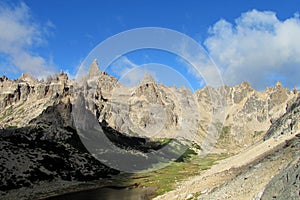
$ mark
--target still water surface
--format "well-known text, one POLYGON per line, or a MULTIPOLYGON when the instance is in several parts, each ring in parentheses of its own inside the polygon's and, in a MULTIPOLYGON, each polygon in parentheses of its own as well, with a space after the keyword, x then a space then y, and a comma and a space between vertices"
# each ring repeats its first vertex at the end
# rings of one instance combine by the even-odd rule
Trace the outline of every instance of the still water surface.
POLYGON ((152 196, 153 198, 154 191, 148 188, 141 188, 125 189, 105 188, 100 188, 102 189, 91 190, 79 192, 72 193, 59 196, 50 198, 46 200, 147 200, 151 199, 152 196))

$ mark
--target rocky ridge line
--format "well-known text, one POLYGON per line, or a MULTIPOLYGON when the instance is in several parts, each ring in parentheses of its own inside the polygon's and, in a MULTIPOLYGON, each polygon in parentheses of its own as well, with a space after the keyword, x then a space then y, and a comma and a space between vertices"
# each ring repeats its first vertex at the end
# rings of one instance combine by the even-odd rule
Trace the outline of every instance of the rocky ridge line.
POLYGON ((139 134, 143 136, 164 137, 175 137, 179 134, 200 144, 206 138, 210 140, 220 137, 215 147, 217 152, 237 152, 260 140, 273 122, 286 111, 287 104, 297 97, 297 91, 292 92, 278 83, 273 87, 260 92, 255 90, 246 82, 236 86, 225 86, 218 88, 206 87, 198 90, 194 93, 185 88, 167 87, 156 83, 153 78, 148 75, 137 86, 126 87, 119 83, 117 79, 99 70, 96 59, 91 65, 87 78, 82 86, 78 86, 63 73, 58 74, 44 81, 39 81, 25 74, 18 79, 13 81, 4 76, 0 80, 0 128, 15 127, 22 127, 48 107, 60 101, 66 102, 73 101, 74 88, 84 91, 88 109, 97 117, 99 122, 105 121, 110 126, 116 130, 128 134, 139 134), (215 112, 221 112, 220 117, 215 119, 215 112), (217 107, 223 104, 224 108, 217 107))

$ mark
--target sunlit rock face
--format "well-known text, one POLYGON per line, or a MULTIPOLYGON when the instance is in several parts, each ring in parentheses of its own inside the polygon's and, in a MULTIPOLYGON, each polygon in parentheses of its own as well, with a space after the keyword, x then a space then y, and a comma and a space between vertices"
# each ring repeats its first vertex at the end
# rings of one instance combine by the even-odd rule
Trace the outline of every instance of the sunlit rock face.
POLYGON ((285 111, 287 106, 296 98, 298 92, 292 92, 288 89, 283 87, 279 82, 272 88, 268 88, 264 91, 256 91, 249 84, 245 82, 235 86, 224 86, 217 88, 207 86, 193 93, 184 87, 168 87, 158 83, 147 73, 139 83, 133 86, 124 86, 114 77, 110 76, 105 72, 100 71, 96 59, 91 65, 86 77, 79 83, 68 79, 67 74, 62 73, 49 77, 45 80, 38 80, 27 74, 23 74, 18 80, 11 80, 4 76, 0 77, 0 127, 14 126, 21 127, 40 114, 48 107, 60 101, 72 103, 80 91, 85 98, 86 106, 96 117, 100 123, 104 122, 109 126, 122 133, 151 137, 183 137, 201 143, 206 138, 210 139, 218 151, 238 151, 261 139, 273 121, 280 117, 285 111), (228 142, 224 142, 225 138, 228 142))

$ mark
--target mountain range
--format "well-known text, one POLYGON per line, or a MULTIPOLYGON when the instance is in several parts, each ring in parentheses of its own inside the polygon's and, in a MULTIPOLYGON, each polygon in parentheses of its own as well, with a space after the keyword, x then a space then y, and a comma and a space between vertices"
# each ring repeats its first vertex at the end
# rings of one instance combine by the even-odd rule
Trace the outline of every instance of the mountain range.
MULTIPOLYGON (((8 191, 31 186, 38 182, 58 179, 66 181, 89 181, 117 174, 121 171, 103 164, 90 153, 83 144, 78 128, 91 130, 94 122, 102 128, 106 136, 115 144, 123 148, 140 151, 143 156, 150 151, 157 150, 165 145, 154 140, 165 138, 189 141, 199 146, 199 153, 224 153, 232 155, 239 155, 261 142, 276 138, 280 138, 284 135, 297 135, 300 127, 299 120, 299 96, 297 90, 292 91, 284 86, 279 82, 273 87, 269 87, 262 91, 255 91, 248 82, 244 82, 235 86, 223 86, 216 88, 208 86, 193 92, 184 87, 169 87, 157 82, 147 72, 142 80, 136 86, 127 86, 120 83, 118 79, 100 71, 96 59, 92 64, 86 76, 80 81, 70 80, 66 74, 62 72, 44 80, 38 80, 28 74, 24 74, 16 80, 11 80, 5 76, 0 77, 0 138, 1 151, 0 166, 1 191, 8 191), (79 105, 84 110, 76 110, 79 105)), ((259 195, 261 199, 268 199, 277 192, 279 196, 286 198, 290 196, 273 188, 286 188, 300 180, 295 178, 299 173, 299 161, 293 157, 291 164, 269 181, 264 192, 259 195), (286 172, 290 178, 284 184, 280 177, 285 176, 286 172)), ((224 190, 226 184, 206 194, 217 197, 217 190, 224 190)), ((284 151, 292 145, 297 146, 298 142, 293 141, 280 151, 284 151)), ((298 155, 297 147, 294 152, 298 155)))

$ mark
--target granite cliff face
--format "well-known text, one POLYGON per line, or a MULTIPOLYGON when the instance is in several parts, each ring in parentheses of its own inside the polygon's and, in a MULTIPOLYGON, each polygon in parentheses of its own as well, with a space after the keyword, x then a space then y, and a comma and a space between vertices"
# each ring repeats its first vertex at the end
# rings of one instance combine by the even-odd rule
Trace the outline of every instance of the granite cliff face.
POLYGON ((60 74, 50 77, 45 81, 39 81, 30 76, 31 75, 23 74, 18 80, 11 80, 4 76, 0 80, 0 127, 4 128, 10 126, 22 127, 28 124, 30 120, 36 117, 44 111, 47 107, 59 102, 60 99, 66 101, 71 95, 72 87, 72 83, 68 79, 67 74, 61 73, 60 74))
POLYGON ((239 85, 232 87, 225 86, 226 102, 226 117, 222 128, 220 131, 220 139, 217 144, 218 147, 223 148, 227 151, 231 146, 237 149, 241 149, 249 146, 255 142, 260 140, 265 133, 269 128, 272 122, 285 113, 289 101, 293 101, 297 95, 293 93, 288 89, 283 87, 279 81, 274 88, 268 88, 264 91, 260 92, 255 90, 247 83, 243 83, 239 85))
POLYGON ((272 121, 272 124, 264 137, 264 141, 272 137, 276 137, 277 138, 281 136, 281 135, 298 133, 300 129, 300 125, 299 121, 300 115, 300 96, 297 97, 295 101, 291 101, 287 107, 286 112, 286 113, 276 120, 272 121))
POLYGON ((211 140, 217 151, 235 152, 248 146, 261 139, 272 123, 285 112, 288 102, 293 101, 297 95, 285 88, 278 82, 274 88, 269 88, 261 92, 254 90, 247 82, 233 87, 225 86, 218 88, 206 87, 193 93, 185 88, 167 87, 157 83, 148 73, 136 86, 126 87, 119 83, 117 79, 99 70, 97 61, 93 61, 86 78, 80 85, 68 79, 67 75, 63 73, 50 77, 45 81, 39 81, 24 73, 18 80, 10 80, 4 76, 0 80, 0 127, 22 127, 45 110, 48 106, 52 106, 59 101, 70 102, 74 100, 76 92, 82 92, 87 102, 86 106, 97 118, 100 123, 106 123, 116 130, 127 134, 151 137, 184 137, 202 144, 205 139, 211 140), (217 139, 216 145, 213 140, 217 139))

